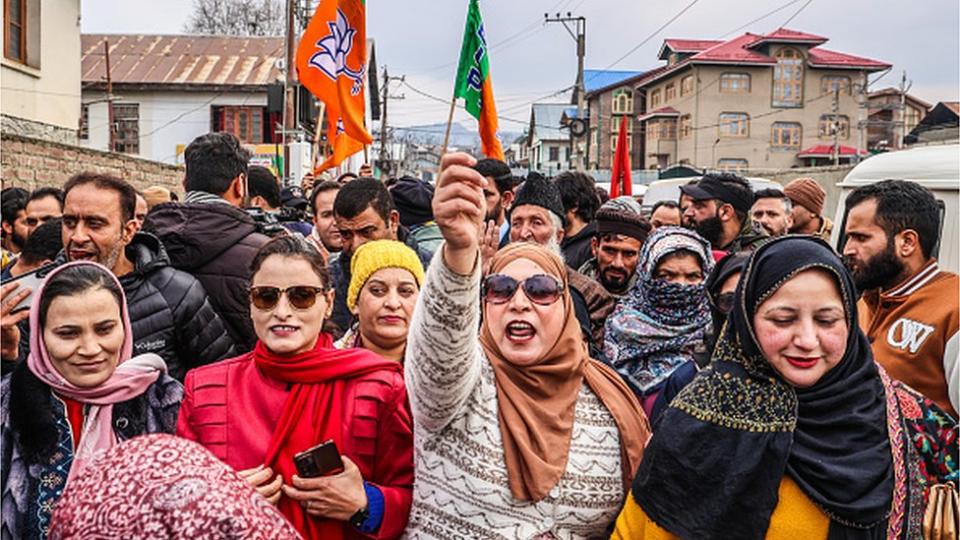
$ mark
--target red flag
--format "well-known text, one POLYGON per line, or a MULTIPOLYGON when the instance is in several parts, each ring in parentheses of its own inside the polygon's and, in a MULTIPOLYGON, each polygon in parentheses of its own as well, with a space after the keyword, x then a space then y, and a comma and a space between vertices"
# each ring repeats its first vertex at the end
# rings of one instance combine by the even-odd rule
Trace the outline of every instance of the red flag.
POLYGON ((620 188, 621 180, 623 183, 623 195, 632 195, 631 163, 627 130, 627 116, 623 116, 620 124, 616 147, 613 159, 611 174, 611 186, 610 197, 613 198, 620 196, 620 188))
POLYGON ((296 65, 300 81, 312 94, 325 103, 328 125, 328 141, 333 148, 333 155, 316 169, 321 170, 337 165, 345 158, 363 149, 364 145, 373 141, 364 124, 365 102, 364 98, 367 73, 367 56, 365 32, 365 6, 363 0, 321 0, 303 35, 297 50, 296 65))

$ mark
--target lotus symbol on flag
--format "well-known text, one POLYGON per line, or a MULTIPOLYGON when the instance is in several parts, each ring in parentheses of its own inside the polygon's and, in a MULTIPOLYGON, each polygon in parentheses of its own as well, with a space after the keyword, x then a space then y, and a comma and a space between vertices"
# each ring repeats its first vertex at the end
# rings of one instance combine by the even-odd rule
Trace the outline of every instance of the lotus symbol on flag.
POLYGON ((361 91, 366 67, 362 65, 356 70, 351 70, 346 64, 348 56, 353 47, 353 41, 357 30, 349 26, 347 19, 342 11, 338 9, 336 23, 327 23, 331 33, 317 42, 318 51, 313 54, 309 61, 309 65, 320 70, 335 82, 342 73, 354 82, 350 93, 356 95, 361 91))

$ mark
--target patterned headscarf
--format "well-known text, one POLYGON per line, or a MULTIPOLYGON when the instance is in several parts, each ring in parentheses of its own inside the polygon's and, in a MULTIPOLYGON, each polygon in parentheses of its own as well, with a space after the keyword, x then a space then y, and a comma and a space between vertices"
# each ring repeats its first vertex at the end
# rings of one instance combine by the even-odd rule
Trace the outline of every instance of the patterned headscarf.
POLYGON ((274 540, 302 538, 276 507, 254 491, 249 484, 207 450, 195 442, 165 434, 139 436, 110 450, 82 475, 69 485, 55 507, 50 538, 60 540, 94 538, 166 538, 180 540, 210 540, 228 538, 274 540))
POLYGON ((634 384, 644 392, 653 390, 685 362, 693 360, 693 352, 705 349, 705 341, 711 321, 708 301, 704 284, 693 285, 670 283, 654 277, 657 266, 667 256, 682 250, 693 253, 699 260, 704 276, 712 271, 714 264, 709 243, 695 232, 683 228, 667 226, 659 228, 649 237, 641 250, 637 283, 622 300, 606 323, 603 352, 620 373, 630 378, 634 384))

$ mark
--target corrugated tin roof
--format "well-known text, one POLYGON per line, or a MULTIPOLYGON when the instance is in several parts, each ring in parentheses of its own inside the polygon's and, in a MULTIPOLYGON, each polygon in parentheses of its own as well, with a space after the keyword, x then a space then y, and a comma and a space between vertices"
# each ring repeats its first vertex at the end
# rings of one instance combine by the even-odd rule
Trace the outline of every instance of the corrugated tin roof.
POLYGON ((561 123, 561 118, 565 110, 569 108, 570 104, 556 103, 533 103, 531 114, 532 133, 535 133, 537 138, 541 140, 564 140, 569 139, 569 134, 560 129, 561 123))
POLYGON ((642 74, 642 71, 612 70, 584 69, 584 88, 587 93, 610 86, 642 74))
POLYGON ((262 86, 281 80, 282 74, 276 62, 284 56, 284 39, 280 37, 255 37, 180 35, 118 35, 86 34, 81 36, 82 48, 82 82, 87 85, 103 84, 106 79, 104 40, 109 40, 112 80, 114 84, 145 85, 262 86))

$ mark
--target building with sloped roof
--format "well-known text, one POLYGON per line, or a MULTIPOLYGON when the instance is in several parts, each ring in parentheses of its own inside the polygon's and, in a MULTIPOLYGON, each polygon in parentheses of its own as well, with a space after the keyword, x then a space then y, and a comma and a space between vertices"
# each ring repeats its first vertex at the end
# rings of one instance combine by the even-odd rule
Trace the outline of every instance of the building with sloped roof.
POLYGON ((728 40, 665 39, 658 54, 663 65, 595 92, 615 94, 621 108, 607 110, 590 102, 591 149, 596 148, 590 164, 602 169, 612 155, 613 132, 603 128, 619 124, 617 116, 632 105, 628 126, 634 159, 644 168, 663 168, 679 164, 740 171, 752 168, 787 168, 802 165, 808 153, 834 141, 834 132, 838 133, 838 146, 848 147, 848 152, 841 152, 841 161, 852 160, 867 147, 858 99, 865 88, 868 74, 890 68, 886 62, 822 48, 829 38, 782 27, 767 34, 746 33, 728 40), (839 95, 834 113, 834 89, 839 95))
POLYGON ((572 105, 561 103, 534 103, 531 108, 531 115, 529 128, 527 134, 527 153, 529 160, 529 170, 536 171, 548 176, 554 175, 561 171, 570 169, 571 145, 569 132, 561 127, 561 121, 565 111, 569 109, 572 105))

